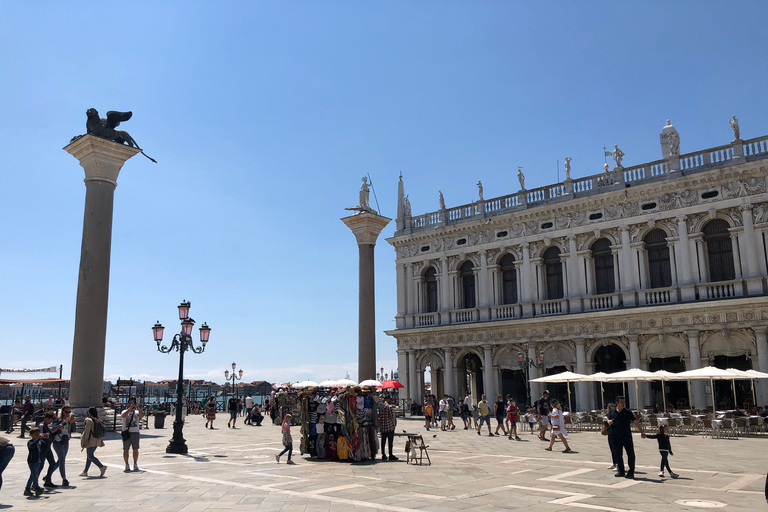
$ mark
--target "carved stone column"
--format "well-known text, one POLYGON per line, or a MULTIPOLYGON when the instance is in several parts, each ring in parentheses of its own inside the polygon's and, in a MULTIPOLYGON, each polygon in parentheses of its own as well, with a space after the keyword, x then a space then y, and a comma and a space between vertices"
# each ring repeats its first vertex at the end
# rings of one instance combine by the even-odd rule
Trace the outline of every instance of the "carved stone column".
POLYGON ((456 398, 456 388, 455 390, 456 380, 454 374, 454 365, 452 356, 453 350, 452 348, 444 348, 444 385, 445 393, 455 398, 456 398))
MULTIPOLYGON (((768 373, 768 343, 767 328, 763 326, 752 327, 756 339, 757 359, 758 371, 768 373)), ((757 379, 755 382, 757 398, 757 403, 763 405, 768 404, 768 379, 757 379)))
POLYGON ((419 386, 417 382, 416 353, 415 349, 407 349, 408 369, 408 380, 407 389, 410 397, 413 402, 421 405, 421 400, 419 386))
MULTIPOLYGON (((575 410, 587 410, 589 399, 589 388, 592 384, 585 382, 578 382, 576 385, 577 405, 575 410)), ((585 340, 581 339, 576 339, 574 340, 576 347, 576 359, 577 367, 576 372, 582 374, 587 374, 586 356, 585 345, 585 340)))
POLYGON ((762 252, 762 244, 758 244, 756 233, 754 227, 753 206, 749 204, 739 206, 742 215, 743 225, 743 235, 739 238, 742 244, 741 252, 745 257, 745 262, 744 277, 747 281, 748 291, 749 295, 756 295, 762 293, 762 281, 760 265, 758 257, 762 252))
POLYGON ((679 239, 677 243, 677 252, 680 257, 676 262, 677 269, 680 270, 679 284, 681 291, 683 301, 691 301, 695 299, 694 276, 693 269, 695 269, 693 260, 691 256, 690 244, 687 227, 686 216, 680 216, 676 218, 678 227, 678 233, 679 239))
POLYGON ((356 238, 359 250, 359 303, 358 326, 358 380, 373 379, 376 375, 376 347, 374 249, 378 236, 391 219, 369 212, 361 212, 341 219, 352 231, 356 238))
POLYGON ((448 268, 448 261, 447 257, 440 257, 440 312, 446 312, 445 315, 441 315, 441 324, 443 323, 447 324, 449 316, 447 312, 454 308, 452 297, 452 288, 451 277, 448 268), (446 320, 442 320, 443 316, 445 316, 446 320))
POLYGON ((396 263, 396 279, 397 301, 396 325, 398 329, 405 328, 405 317, 407 313, 407 294, 406 289, 409 282, 406 275, 406 265, 401 263, 396 263))
POLYGON ((100 406, 103 388, 104 366, 108 305, 114 194, 120 170, 126 161, 140 152, 141 150, 86 134, 71 143, 63 149, 76 158, 85 171, 86 198, 76 303, 70 394, 70 403, 78 416, 90 406, 100 406))
POLYGON ((567 239, 569 251, 568 266, 569 283, 568 291, 571 313, 577 313, 582 312, 581 295, 581 290, 582 282, 585 278, 582 274, 579 264, 579 258, 577 249, 576 238, 574 235, 568 235, 567 239))
POLYGON ((521 291, 522 289, 521 301, 523 305, 523 317, 529 317, 533 316, 533 309, 534 285, 533 285, 535 277, 533 274, 533 269, 531 263, 529 245, 528 241, 520 245, 523 256, 521 283, 521 291))
POLYGON ((633 254, 629 230, 629 226, 621 226, 620 229, 621 236, 622 272, 626 286, 622 286, 622 291, 623 301, 625 306, 633 306, 637 305, 635 292, 638 286, 637 273, 637 267, 636 258, 633 262, 633 254))
POLYGON ((406 283, 406 289, 407 301, 406 314, 411 315, 416 314, 418 311, 417 286, 413 270, 413 263, 406 263, 406 273, 405 277, 406 283))
POLYGON ((710 281, 709 270, 707 259, 706 245, 703 239, 703 233, 698 233, 694 235, 689 235, 689 239, 694 241, 696 249, 697 263, 699 271, 698 276, 698 283, 706 283, 710 281))
MULTIPOLYGON (((697 369, 702 367, 699 340, 699 330, 684 331, 688 339, 690 366, 689 370, 697 369)), ((708 402, 705 390, 705 383, 700 380, 693 380, 691 383, 691 403, 695 409, 703 409, 707 407, 708 402)))
POLYGON ((479 316, 481 321, 489 321, 489 307, 491 303, 489 297, 490 287, 490 281, 486 256, 487 252, 484 250, 479 251, 480 263, 480 270, 475 274, 479 285, 476 289, 477 300, 477 304, 479 311, 479 316))
MULTIPOLYGON (((407 351, 403 349, 397 349, 398 363, 398 381, 406 387, 398 389, 399 399, 403 400, 409 398, 408 392, 409 388, 407 387, 408 377, 407 368, 408 370, 407 351)), ((393 381, 394 377, 392 377, 393 381)))
POLYGON ((494 375, 492 346, 486 345, 482 347, 484 352, 483 365, 483 377, 484 393, 489 402, 494 402, 496 394, 495 387, 495 375, 494 375))
MULTIPOLYGON (((630 362, 630 369, 640 369, 639 336, 636 334, 628 334, 627 338, 629 342, 630 362)), ((634 404, 634 408, 639 408, 645 405, 642 391, 639 385, 636 386, 637 392, 636 403, 634 404)), ((635 383, 630 383, 629 387, 635 387, 635 383)), ((630 390, 630 396, 635 395, 630 390)))

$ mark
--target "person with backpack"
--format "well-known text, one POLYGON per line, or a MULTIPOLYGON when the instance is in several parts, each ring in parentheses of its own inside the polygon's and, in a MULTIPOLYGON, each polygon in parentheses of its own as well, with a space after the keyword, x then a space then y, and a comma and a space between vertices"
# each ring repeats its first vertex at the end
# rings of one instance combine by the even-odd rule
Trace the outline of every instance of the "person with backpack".
POLYGON ((104 425, 98 416, 98 410, 94 407, 90 407, 87 412, 83 431, 80 441, 82 449, 86 450, 87 457, 85 467, 83 471, 79 476, 84 477, 88 477, 88 473, 91 463, 95 464, 100 470, 99 477, 103 477, 108 467, 104 465, 95 457, 96 448, 104 446, 103 438, 107 432, 104 425))

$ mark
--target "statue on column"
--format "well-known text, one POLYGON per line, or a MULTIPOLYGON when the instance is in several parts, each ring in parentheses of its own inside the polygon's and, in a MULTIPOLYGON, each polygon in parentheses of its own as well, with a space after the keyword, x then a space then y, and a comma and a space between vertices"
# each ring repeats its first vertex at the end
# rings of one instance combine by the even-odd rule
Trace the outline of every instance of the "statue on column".
POLYGON ((439 200, 440 210, 444 210, 447 208, 446 207, 443 194, 441 190, 439 190, 439 200))
POLYGON ((738 120, 734 114, 729 122, 729 124, 734 134, 734 141, 739 140, 740 140, 740 129, 738 120))
POLYGON ((565 177, 566 181, 571 179, 570 175, 571 169, 571 163, 570 163, 572 159, 571 157, 566 157, 565 160, 565 166, 564 164, 565 172, 565 177))
POLYGON ((680 151, 680 141, 679 134, 675 131, 671 131, 668 136, 669 148, 669 156, 678 156, 680 151))
POLYGON ((359 196, 359 204, 360 208, 364 211, 373 211, 369 204, 370 185, 373 183, 368 183, 367 177, 363 177, 360 191, 359 196))
POLYGON ((525 185, 525 177, 522 171, 522 167, 518 167, 518 172, 517 176, 522 190, 526 190, 525 185))
POLYGON ((618 145, 614 145, 614 151, 605 151, 605 156, 612 156, 615 163, 616 168, 623 168, 622 161, 625 154, 623 151, 618 148, 618 145))
POLYGON ((403 202, 404 217, 407 218, 411 218, 412 214, 411 205, 408 194, 406 195, 403 202))
MULTIPOLYGON (((139 149, 144 156, 156 164, 158 162, 144 153, 132 137, 125 131, 116 129, 121 123, 130 120, 132 116, 132 112, 108 111, 105 119, 99 117, 98 111, 94 108, 89 108, 86 112, 87 119, 86 124, 86 134, 91 135, 134 148, 139 149)), ((81 137, 75 136, 71 142, 81 137)))
POLYGON ((484 201, 483 192, 483 186, 481 181, 479 180, 477 184, 479 196, 480 201, 484 201))

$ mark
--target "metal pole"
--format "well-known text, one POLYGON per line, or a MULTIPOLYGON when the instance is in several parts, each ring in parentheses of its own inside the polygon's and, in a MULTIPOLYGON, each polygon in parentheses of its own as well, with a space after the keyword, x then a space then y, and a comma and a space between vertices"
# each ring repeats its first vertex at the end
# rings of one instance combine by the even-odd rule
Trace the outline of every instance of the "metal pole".
POLYGON ((61 364, 59 370, 59 381, 58 394, 58 398, 61 399, 62 398, 61 394, 62 382, 61 383, 63 372, 63 364, 61 364))
POLYGON ((189 451, 183 437, 183 431, 182 410, 181 403, 183 399, 183 375, 184 353, 187 347, 187 343, 186 336, 182 335, 179 344, 179 352, 180 356, 179 367, 179 375, 177 383, 177 393, 176 416, 173 426, 173 436, 166 450, 166 453, 185 454, 189 451))

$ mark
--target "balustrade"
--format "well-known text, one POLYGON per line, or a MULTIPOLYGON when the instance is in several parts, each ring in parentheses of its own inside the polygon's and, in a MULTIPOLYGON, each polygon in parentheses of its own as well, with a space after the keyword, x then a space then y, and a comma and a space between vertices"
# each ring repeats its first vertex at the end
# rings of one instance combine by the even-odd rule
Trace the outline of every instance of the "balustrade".
POLYGON ((550 300, 538 302, 535 303, 535 310, 537 315, 554 315, 567 313, 569 312, 568 301, 564 299, 556 299, 554 300, 550 300))
POLYGON ((753 156, 768 153, 768 136, 765 136, 754 139, 751 139, 747 141, 744 141, 744 156, 753 156))
POLYGON ((424 314, 416 315, 416 321, 415 323, 417 327, 425 327, 438 325, 438 313, 430 313, 424 314))
POLYGON ((521 306, 518 304, 511 305, 497 306, 493 308, 493 320, 501 320, 515 318, 519 318, 522 316, 521 311, 521 306))
POLYGON ((469 309, 465 309, 452 311, 452 315, 453 319, 452 323, 461 323, 474 322, 478 320, 477 309, 473 308, 469 309))
POLYGON ((735 280, 713 283, 708 283, 697 285, 699 300, 707 300, 729 298, 743 296, 742 280, 735 280))
POLYGON ((643 293, 645 305, 666 304, 676 302, 677 302, 677 288, 671 287, 673 288, 665 288, 648 290, 643 293))
POLYGON ((601 295, 591 296, 585 297, 588 305, 588 310, 596 310, 611 309, 619 306, 619 300, 618 295, 614 294, 603 294, 601 295))

